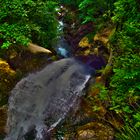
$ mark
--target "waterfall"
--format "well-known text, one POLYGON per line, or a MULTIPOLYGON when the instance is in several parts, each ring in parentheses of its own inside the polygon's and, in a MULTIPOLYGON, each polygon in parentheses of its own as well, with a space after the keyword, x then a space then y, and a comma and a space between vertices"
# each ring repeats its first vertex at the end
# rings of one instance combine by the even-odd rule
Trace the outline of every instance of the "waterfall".
POLYGON ((35 140, 46 140, 47 133, 48 133, 60 123, 68 114, 71 108, 73 108, 77 101, 83 94, 82 90, 86 87, 85 86, 91 75, 95 74, 95 70, 73 58, 65 58, 48 65, 44 69, 39 72, 34 73, 29 75, 18 82, 14 89, 11 91, 11 95, 9 99, 8 121, 7 122, 8 134, 5 140, 26 140, 25 135, 29 132, 34 129, 35 131, 35 140))
MULTIPOLYGON (((58 45, 53 46, 54 49, 59 57, 63 58, 67 58, 71 56, 72 56, 72 48, 71 47, 65 39, 63 35, 64 34, 63 30, 64 32, 64 27, 69 25, 67 25, 67 24, 63 22, 63 15, 64 17, 63 13, 59 13, 61 17, 59 20, 58 31, 60 34, 57 44, 58 45)), ((63 6, 59 7, 62 8, 63 8, 63 6)))
POLYGON ((59 57, 66 58, 70 57, 71 55, 72 57, 72 50, 70 46, 69 46, 67 42, 64 38, 65 37, 61 37, 57 44, 54 48, 56 51, 59 57))

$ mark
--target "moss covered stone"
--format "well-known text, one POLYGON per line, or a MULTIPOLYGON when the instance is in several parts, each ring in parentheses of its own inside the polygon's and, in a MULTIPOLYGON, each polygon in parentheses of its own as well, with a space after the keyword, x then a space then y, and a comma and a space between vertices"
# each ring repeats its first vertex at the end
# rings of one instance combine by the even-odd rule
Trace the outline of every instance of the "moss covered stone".
POLYGON ((11 89, 12 89, 15 83, 16 73, 14 70, 12 70, 7 62, 1 59, 0 60, 0 106, 2 106, 2 105, 7 103, 7 98, 11 89))

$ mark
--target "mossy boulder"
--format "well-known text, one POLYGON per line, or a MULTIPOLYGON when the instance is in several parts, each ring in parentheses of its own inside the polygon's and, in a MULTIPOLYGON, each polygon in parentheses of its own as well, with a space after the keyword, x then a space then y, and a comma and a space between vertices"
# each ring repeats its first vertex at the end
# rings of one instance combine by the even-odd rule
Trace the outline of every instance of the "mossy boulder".
POLYGON ((7 98, 11 89, 12 89, 15 83, 16 76, 16 72, 12 69, 10 68, 9 64, 5 61, 1 59, 0 60, 0 106, 2 106, 2 105, 7 103, 7 98))
POLYGON ((101 122, 91 122, 87 124, 85 124, 85 125, 78 128, 79 130, 77 132, 77 140, 113 140, 114 134, 114 130, 109 125, 105 124, 104 124, 101 122))
POLYGON ((100 121, 95 121, 95 122, 93 121, 77 127, 77 129, 75 129, 75 132, 71 132, 67 133, 64 137, 64 140, 73 140, 71 139, 78 140, 113 140, 114 136, 114 132, 113 128, 109 125, 100 121))

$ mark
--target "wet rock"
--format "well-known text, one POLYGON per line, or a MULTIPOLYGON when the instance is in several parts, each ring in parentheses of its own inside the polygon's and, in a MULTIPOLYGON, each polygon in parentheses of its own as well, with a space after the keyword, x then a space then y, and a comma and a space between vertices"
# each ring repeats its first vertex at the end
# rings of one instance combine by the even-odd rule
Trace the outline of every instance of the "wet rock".
MULTIPOLYGON (((53 61, 53 59, 55 60, 58 58, 54 58, 53 54, 39 53, 34 54, 27 50, 25 47, 21 46, 12 46, 7 49, 7 50, 3 52, 4 55, 0 57, 4 60, 10 65, 10 69, 11 68, 15 71, 19 71, 24 74, 21 76, 28 74, 26 73, 37 71, 43 68, 44 66, 53 61)), ((20 80, 22 77, 19 79, 20 80)))
POLYGON ((101 122, 93 122, 89 123, 78 128, 80 129, 77 132, 77 137, 76 135, 77 140, 112 140, 114 135, 114 130, 109 125, 105 124, 104 124, 101 122))
POLYGON ((94 130, 86 129, 88 130, 82 130, 78 132, 78 140, 82 140, 94 138, 95 137, 95 133, 94 130))
POLYGON ((20 70, 21 72, 25 74, 32 71, 36 71, 36 70, 40 69, 40 67, 46 64, 48 57, 46 54, 33 54, 27 51, 21 51, 23 52, 19 52, 18 55, 12 58, 8 58, 7 60, 10 66, 16 71, 16 70, 20 70))
MULTIPOLYGON (((94 28, 94 26, 93 22, 89 22, 85 24, 80 27, 79 28, 76 32, 75 30, 74 33, 68 35, 67 33, 66 38, 66 39, 70 45, 74 48, 74 51, 77 51, 78 45, 81 39, 88 34, 92 32, 93 32, 94 28)), ((72 30, 71 28, 70 30, 72 30)))
POLYGON ((113 140, 115 131, 114 130, 111 126, 106 123, 100 121, 96 121, 94 122, 90 122, 86 124, 80 126, 76 126, 78 127, 75 132, 71 132, 67 133, 64 137, 64 140, 113 140))
POLYGON ((1 107, 0 108, 0 135, 6 134, 5 133, 6 130, 5 129, 7 117, 7 107, 5 106, 1 107))
POLYGON ((80 55, 82 56, 76 56, 76 60, 77 59, 83 62, 89 66, 95 68, 96 70, 100 69, 106 65, 106 63, 103 57, 101 56, 92 55, 84 56, 80 55))

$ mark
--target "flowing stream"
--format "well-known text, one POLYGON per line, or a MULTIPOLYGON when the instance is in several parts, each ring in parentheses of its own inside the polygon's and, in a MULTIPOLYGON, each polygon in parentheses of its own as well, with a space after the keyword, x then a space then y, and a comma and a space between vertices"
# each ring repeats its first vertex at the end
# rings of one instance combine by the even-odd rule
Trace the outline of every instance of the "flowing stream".
POLYGON ((48 140, 47 135, 54 128, 67 116, 71 108, 72 108, 76 105, 77 101, 83 94, 82 90, 83 90, 91 75, 95 75, 95 70, 88 66, 73 58, 66 58, 52 63, 45 67, 42 71, 32 74, 30 74, 19 82, 17 84, 13 90, 11 91, 11 95, 9 99, 9 108, 8 115, 7 128, 9 129, 8 134, 5 140, 26 140, 25 135, 29 132, 34 129, 35 131, 35 135, 34 140, 48 140))

